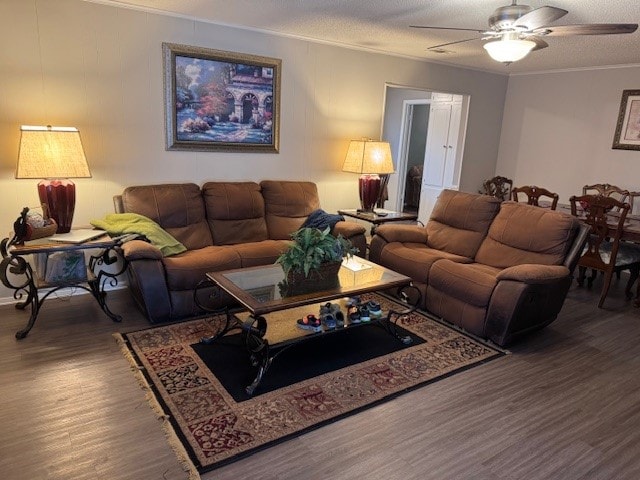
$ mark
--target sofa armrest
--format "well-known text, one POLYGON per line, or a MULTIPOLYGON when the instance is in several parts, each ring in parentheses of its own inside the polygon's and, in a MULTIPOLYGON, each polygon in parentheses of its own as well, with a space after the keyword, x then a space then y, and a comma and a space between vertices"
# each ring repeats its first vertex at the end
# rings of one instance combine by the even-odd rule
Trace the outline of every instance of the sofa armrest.
POLYGON ((523 281, 503 280, 498 282, 492 294, 485 318, 484 336, 499 345, 504 347, 519 337, 544 327, 554 321, 561 309, 573 279, 570 275, 553 280, 549 279, 545 282, 527 283, 523 281))
POLYGON ((163 262, 158 259, 140 258, 138 259, 131 259, 128 264, 127 269, 131 292, 136 302, 147 318, 151 323, 155 323, 168 321, 172 319, 172 303, 168 285, 166 279, 166 274, 163 262))
POLYGON ((338 221, 331 232, 335 236, 341 235, 352 242, 353 246, 358 250, 358 255, 366 258, 367 246, 365 231, 366 231, 364 226, 356 222, 346 221, 338 221))
POLYGON ((124 258, 128 263, 127 269, 129 280, 129 286, 136 302, 147 318, 152 323, 163 322, 171 319, 172 311, 171 297, 166 279, 166 274, 161 250, 150 243, 137 239, 125 242, 121 246, 124 258))
POLYGON ((341 234, 344 238, 349 239, 355 236, 360 235, 364 235, 366 230, 364 226, 358 223, 349 221, 338 221, 335 225, 332 231, 332 235, 336 236, 341 234))
POLYGON ((157 260, 161 260, 163 257, 162 252, 155 246, 147 242, 140 240, 132 240, 122 244, 121 248, 123 252, 124 258, 128 261, 144 259, 157 260))
POLYGON ((377 227, 374 234, 381 237, 388 243, 394 242, 411 243, 427 243, 427 231, 425 227, 414 225, 396 225, 384 224, 377 227))
POLYGON ((578 225, 576 234, 573 242, 565 258, 564 265, 568 267, 571 272, 573 272, 578 262, 582 255, 583 248, 587 241, 591 228, 588 224, 576 220, 578 225))
POLYGON ((504 269, 496 277, 498 281, 509 280, 522 282, 526 284, 540 284, 557 282, 557 281, 570 275, 570 271, 567 267, 558 265, 523 264, 504 269))

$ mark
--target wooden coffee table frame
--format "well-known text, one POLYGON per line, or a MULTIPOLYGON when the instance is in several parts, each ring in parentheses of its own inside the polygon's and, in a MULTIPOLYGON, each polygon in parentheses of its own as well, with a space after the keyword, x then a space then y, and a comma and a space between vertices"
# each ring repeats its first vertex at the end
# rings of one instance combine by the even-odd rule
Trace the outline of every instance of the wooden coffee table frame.
MULTIPOLYGON (((420 291, 412 285, 410 277, 402 275, 358 257, 358 261, 378 270, 382 279, 360 283, 355 278, 353 282, 341 281, 332 289, 287 296, 283 295, 279 298, 267 298, 252 295, 252 291, 260 291, 260 287, 246 289, 238 285, 237 280, 259 277, 265 273, 267 278, 285 280, 280 265, 273 265, 207 273, 207 279, 201 283, 194 293, 194 298, 199 306, 207 311, 225 315, 225 324, 221 331, 210 337, 201 339, 202 343, 211 344, 233 330, 239 330, 244 337, 244 346, 247 351, 252 366, 257 367, 257 372, 253 381, 244 389, 248 395, 252 396, 275 359, 288 348, 323 335, 339 334, 349 329, 377 325, 382 327, 389 333, 406 345, 412 342, 411 336, 402 336, 397 329, 397 323, 399 319, 415 310, 420 300, 420 291), (390 310, 379 318, 372 318, 370 322, 350 323, 345 317, 345 326, 339 328, 293 337, 271 345, 265 336, 269 324, 264 315, 270 313, 318 303, 319 304, 344 297, 350 297, 382 290, 395 289, 408 308, 401 310, 390 310), (247 320, 241 322, 228 307, 215 310, 206 308, 198 300, 197 289, 213 284, 235 298, 249 313, 247 320), (409 298, 417 299, 410 303, 409 298)), ((267 282, 277 289, 276 282, 267 282)))

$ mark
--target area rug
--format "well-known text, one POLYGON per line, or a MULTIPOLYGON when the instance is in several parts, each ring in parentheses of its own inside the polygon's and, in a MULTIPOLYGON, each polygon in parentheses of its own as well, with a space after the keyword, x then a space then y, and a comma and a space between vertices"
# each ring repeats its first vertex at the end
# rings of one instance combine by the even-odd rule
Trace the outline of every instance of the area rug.
MULTIPOLYGON (((400 335, 409 335, 414 342, 406 345, 377 325, 347 329, 336 335, 314 334, 311 340, 290 348, 276 358, 253 396, 247 395, 244 389, 255 376, 255 368, 251 366, 246 352, 242 350, 240 334, 230 334, 211 345, 201 344, 200 338, 212 335, 221 328, 223 317, 218 316, 116 335, 136 370, 140 372, 141 383, 149 390, 149 400, 166 420, 166 431, 187 469, 192 469, 193 476, 238 459, 251 453, 359 411, 413 389, 501 356, 502 352, 419 312, 415 312, 401 317, 398 323, 400 335)), ((401 305, 384 296, 374 294, 364 297, 380 302, 384 311, 404 309, 401 305)), ((279 323, 267 317, 268 325, 279 323)))

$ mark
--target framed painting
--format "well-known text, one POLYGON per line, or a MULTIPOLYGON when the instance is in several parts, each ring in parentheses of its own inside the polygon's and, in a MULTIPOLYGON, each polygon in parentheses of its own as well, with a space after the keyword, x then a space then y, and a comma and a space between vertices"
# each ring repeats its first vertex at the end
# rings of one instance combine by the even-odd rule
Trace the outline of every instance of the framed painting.
POLYGON ((622 96, 619 114, 612 149, 636 150, 640 150, 640 90, 624 90, 622 96))
POLYGON ((280 84, 281 60, 272 58, 169 43, 163 43, 166 132, 166 150, 186 150, 277 153, 279 148, 280 84))

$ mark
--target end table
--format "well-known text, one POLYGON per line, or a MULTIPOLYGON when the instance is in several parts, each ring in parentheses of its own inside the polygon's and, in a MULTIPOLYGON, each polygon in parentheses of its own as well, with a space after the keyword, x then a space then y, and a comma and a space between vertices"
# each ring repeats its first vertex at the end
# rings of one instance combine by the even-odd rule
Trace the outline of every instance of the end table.
POLYGON ((2 259, 0 263, 0 279, 5 287, 14 290, 14 298, 20 301, 15 305, 19 310, 31 306, 31 313, 27 326, 14 334, 17 339, 25 338, 35 323, 42 305, 51 294, 63 288, 72 287, 81 288, 91 293, 107 316, 115 322, 120 322, 122 317, 111 312, 106 303, 105 285, 116 286, 118 282, 117 277, 125 271, 127 263, 118 247, 137 235, 129 235, 116 238, 109 237, 105 235, 97 239, 78 244, 59 243, 46 238, 25 244, 16 242, 16 237, 11 239, 5 238, 0 244, 2 259), (89 257, 86 278, 81 278, 48 282, 34 273, 28 256, 34 254, 50 254, 60 252, 84 251, 94 249, 99 251, 89 257), (122 260, 122 268, 114 273, 104 270, 103 266, 115 264, 118 259, 122 260), (39 298, 40 288, 49 290, 39 298))
POLYGON ((368 212, 357 209, 345 209, 337 211, 339 214, 368 222, 372 224, 371 231, 371 235, 375 235, 375 229, 378 225, 390 222, 409 221, 417 221, 418 216, 415 214, 401 212, 386 210, 375 210, 372 212, 368 212))

